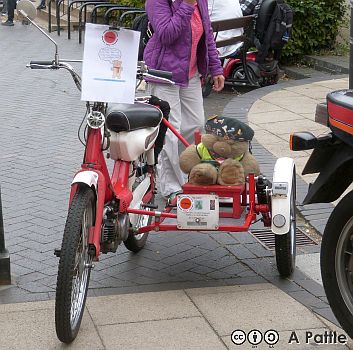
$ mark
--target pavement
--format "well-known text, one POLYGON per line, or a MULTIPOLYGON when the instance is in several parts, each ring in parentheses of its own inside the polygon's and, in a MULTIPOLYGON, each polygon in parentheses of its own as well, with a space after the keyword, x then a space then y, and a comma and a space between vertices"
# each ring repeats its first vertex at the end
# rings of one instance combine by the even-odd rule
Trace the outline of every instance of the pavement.
MULTIPOLYGON (((318 260, 321 234, 333 204, 300 206, 311 177, 301 178, 300 172, 309 153, 288 153, 288 133, 298 130, 306 130, 321 134, 327 130, 313 121, 316 103, 324 99, 327 91, 348 86, 347 76, 335 78, 327 75, 317 78, 284 82, 241 95, 235 93, 213 94, 205 102, 206 114, 221 113, 248 121, 255 131, 253 151, 264 174, 271 178, 276 157, 287 155, 294 157, 298 172, 298 225, 302 232, 309 235, 307 243, 298 247, 297 269, 289 279, 279 279, 272 250, 254 235, 247 233, 184 233, 172 232, 151 234, 145 248, 139 254, 133 254, 120 246, 116 254, 104 255, 92 273, 86 311, 78 338, 70 347, 74 349, 251 349, 254 338, 251 334, 242 346, 233 344, 230 337, 234 330, 265 332, 272 329, 279 333, 280 339, 274 349, 315 349, 317 344, 305 342, 305 335, 318 334, 317 341, 326 330, 343 334, 328 304, 321 284, 318 260), (294 331, 299 342, 289 343, 294 331)), ((59 349, 65 347, 56 339, 54 321, 54 305, 57 262, 52 250, 60 246, 67 209, 70 182, 82 159, 83 148, 77 139, 77 130, 84 113, 84 105, 69 76, 62 72, 30 71, 24 65, 31 60, 53 58, 53 46, 34 27, 17 24, 12 28, 0 28, 0 63, 4 68, 0 77, 1 134, 0 145, 0 174, 4 215, 6 244, 11 256, 12 285, 0 287, 0 309, 1 349, 59 349)), ((74 40, 54 36, 60 46, 61 57, 78 58, 82 57, 82 47, 74 40)), ((320 345, 321 349, 353 349, 352 342, 345 345, 320 345)), ((262 341, 256 349, 268 349, 269 345, 262 341)))

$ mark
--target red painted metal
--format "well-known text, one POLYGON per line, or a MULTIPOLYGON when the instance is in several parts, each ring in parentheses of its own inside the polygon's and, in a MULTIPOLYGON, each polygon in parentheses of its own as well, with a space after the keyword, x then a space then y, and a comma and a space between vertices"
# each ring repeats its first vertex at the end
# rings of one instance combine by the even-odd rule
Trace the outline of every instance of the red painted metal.
POLYGON ((98 260, 100 253, 100 246, 101 226, 103 217, 103 213, 104 209, 107 185, 106 180, 102 173, 100 171, 96 170, 98 177, 97 191, 96 212, 94 232, 92 239, 93 240, 88 242, 91 244, 94 244, 96 251, 96 257, 98 260))
POLYGON ((259 204, 255 205, 255 212, 258 213, 268 213, 270 210, 270 208, 268 204, 259 204))
POLYGON ((130 162, 119 160, 115 162, 115 163, 111 181, 114 191, 115 196, 119 201, 119 211, 125 213, 133 198, 133 195, 129 188, 129 182, 130 162))
POLYGON ((167 119, 163 118, 162 121, 173 133, 184 145, 186 147, 188 147, 190 145, 183 136, 181 136, 179 132, 176 129, 167 119))
POLYGON ((189 184, 191 183, 187 183, 182 186, 183 190, 183 194, 215 194, 219 196, 219 197, 232 198, 233 203, 232 208, 232 213, 222 213, 222 217, 240 218, 243 210, 241 196, 244 191, 245 187, 244 185, 238 186, 208 185, 210 186, 195 185, 189 184))
POLYGON ((74 184, 72 184, 70 192, 69 205, 70 208, 71 204, 71 203, 74 196, 77 190, 78 184, 76 183, 74 184))
POLYGON ((100 156, 102 152, 101 150, 102 140, 101 130, 100 129, 96 129, 88 128, 88 133, 85 152, 84 159, 83 163, 86 164, 93 164, 91 165, 102 164, 98 161, 100 160, 100 156))
POLYGON ((201 133, 200 129, 196 129, 194 133, 195 146, 196 145, 197 145, 201 143, 201 133))
POLYGON ((165 212, 161 212, 146 210, 140 209, 128 208, 127 211, 128 213, 135 214, 145 215, 154 216, 158 216, 164 218, 177 218, 177 216, 178 215, 165 212))

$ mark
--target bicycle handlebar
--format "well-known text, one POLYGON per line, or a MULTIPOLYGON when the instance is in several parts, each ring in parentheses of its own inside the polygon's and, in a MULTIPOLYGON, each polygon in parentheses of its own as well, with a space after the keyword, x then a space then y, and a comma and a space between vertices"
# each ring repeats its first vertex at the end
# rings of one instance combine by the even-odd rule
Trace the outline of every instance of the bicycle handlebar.
MULTIPOLYGON (((55 70, 58 69, 63 68, 68 71, 69 71, 78 89, 81 90, 81 77, 76 73, 71 65, 66 62, 62 60, 58 60, 58 64, 56 61, 32 61, 26 66, 32 69, 51 69, 55 70)), ((167 83, 174 84, 172 80, 172 73, 167 71, 157 70, 148 68, 143 61, 138 62, 137 76, 141 79, 144 77, 148 77, 163 81, 167 83)), ((67 60, 74 63, 79 61, 73 60, 67 60)))
POLYGON ((30 63, 26 66, 32 69, 47 69, 54 68, 54 61, 30 61, 30 63))
POLYGON ((170 80, 172 80, 172 73, 168 71, 157 70, 153 69, 148 69, 147 72, 151 75, 158 78, 158 77, 170 80))

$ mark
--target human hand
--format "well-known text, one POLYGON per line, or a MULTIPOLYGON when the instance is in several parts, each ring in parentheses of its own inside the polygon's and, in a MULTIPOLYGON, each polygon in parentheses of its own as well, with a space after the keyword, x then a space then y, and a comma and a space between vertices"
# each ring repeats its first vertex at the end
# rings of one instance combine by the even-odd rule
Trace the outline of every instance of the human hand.
POLYGON ((224 87, 224 85, 225 79, 223 75, 218 75, 213 77, 213 90, 218 92, 222 90, 224 87))

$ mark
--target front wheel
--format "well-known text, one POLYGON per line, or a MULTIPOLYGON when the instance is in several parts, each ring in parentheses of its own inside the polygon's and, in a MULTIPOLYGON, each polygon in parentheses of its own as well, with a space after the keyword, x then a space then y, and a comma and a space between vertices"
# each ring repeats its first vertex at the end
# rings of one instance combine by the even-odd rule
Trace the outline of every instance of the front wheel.
POLYGON ((89 253, 89 248, 88 241, 90 228, 94 226, 95 210, 95 196, 93 190, 88 187, 79 188, 72 200, 69 210, 65 227, 61 249, 57 281, 55 311, 55 318, 56 332, 59 340, 65 343, 71 343, 76 337, 79 330, 85 306, 92 263, 92 257, 89 253))
POLYGON ((286 234, 280 235, 275 234, 275 249, 277 268, 279 272, 282 277, 287 277, 291 275, 295 267, 296 253, 296 203, 295 205, 296 197, 296 179, 295 170, 293 170, 292 179, 292 189, 290 195, 290 219, 289 230, 286 234))
POLYGON ((334 209, 330 216, 325 229, 322 241, 320 262, 321 268, 321 272, 324 288, 330 305, 335 316, 349 336, 353 339, 353 209, 353 191, 345 196, 334 209))

